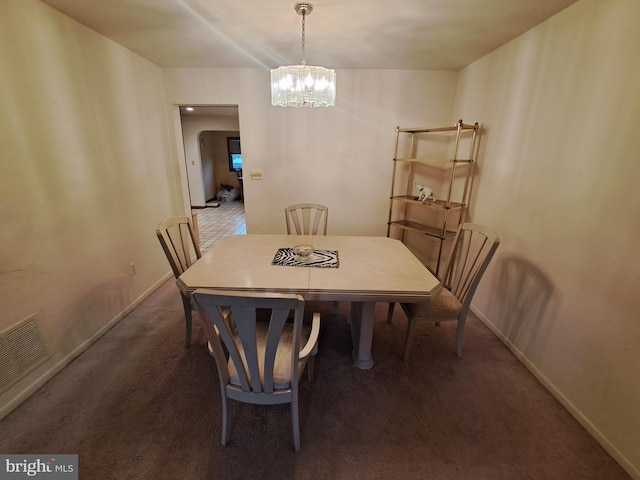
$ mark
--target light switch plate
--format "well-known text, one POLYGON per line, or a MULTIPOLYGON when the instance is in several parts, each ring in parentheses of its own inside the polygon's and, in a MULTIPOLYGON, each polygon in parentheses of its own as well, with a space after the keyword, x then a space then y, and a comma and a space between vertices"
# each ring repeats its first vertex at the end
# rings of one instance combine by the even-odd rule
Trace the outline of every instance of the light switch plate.
POLYGON ((263 178, 263 173, 262 169, 251 169, 249 173, 249 178, 252 180, 262 180, 263 178))

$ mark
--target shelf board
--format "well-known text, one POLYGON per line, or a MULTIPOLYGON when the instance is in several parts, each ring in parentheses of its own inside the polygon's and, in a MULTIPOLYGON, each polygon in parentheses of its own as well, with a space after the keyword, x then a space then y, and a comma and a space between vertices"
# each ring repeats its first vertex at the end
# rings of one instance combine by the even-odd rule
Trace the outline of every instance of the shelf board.
POLYGON ((439 159, 417 158, 394 158, 393 160, 397 162, 403 162, 414 163, 431 166, 432 167, 442 169, 449 169, 453 168, 457 164, 464 164, 468 165, 473 163, 473 159, 439 159))
POLYGON ((425 202, 419 201, 417 196, 407 195, 399 195, 390 197, 393 200, 397 200, 403 202, 417 204, 427 207, 443 209, 449 208, 450 209, 457 209, 465 207, 465 203, 455 202, 450 202, 448 208, 444 200, 429 201, 425 202))
MULTIPOLYGON (((458 123, 450 126, 435 127, 429 128, 419 128, 421 127, 413 128, 398 128, 398 132, 407 133, 424 133, 435 132, 454 131, 458 130, 458 123)), ((461 124, 461 130, 470 130, 477 129, 480 127, 478 125, 468 124, 461 124)))
POLYGON ((456 232, 454 231, 445 231, 444 237, 441 229, 425 225, 410 221, 405 220, 389 221, 389 225, 398 227, 402 229, 414 231, 418 232, 434 237, 438 238, 443 239, 449 238, 454 236, 456 232))

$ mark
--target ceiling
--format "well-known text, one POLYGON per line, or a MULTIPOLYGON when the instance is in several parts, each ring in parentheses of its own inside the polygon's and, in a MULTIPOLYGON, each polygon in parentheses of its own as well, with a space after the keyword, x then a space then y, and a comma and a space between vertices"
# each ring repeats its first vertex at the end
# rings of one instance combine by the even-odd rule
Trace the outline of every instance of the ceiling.
MULTIPOLYGON (((308 64, 337 69, 418 69, 457 70, 464 67, 572 4, 577 0, 401 0, 312 0, 315 9, 306 19, 306 59, 308 64)), ((294 10, 295 0, 267 0, 259 2, 244 0, 41 0, 46 4, 131 50, 161 67, 275 68, 280 65, 301 63, 301 17, 294 10)))

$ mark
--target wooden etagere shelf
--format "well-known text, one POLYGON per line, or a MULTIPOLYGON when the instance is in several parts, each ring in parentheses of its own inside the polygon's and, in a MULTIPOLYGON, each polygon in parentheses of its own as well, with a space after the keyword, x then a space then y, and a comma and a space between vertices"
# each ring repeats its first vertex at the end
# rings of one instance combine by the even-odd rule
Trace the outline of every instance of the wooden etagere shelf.
POLYGON ((437 276, 443 262, 442 251, 445 240, 454 236, 459 224, 465 221, 468 208, 473 176, 474 158, 478 137, 479 123, 465 124, 461 120, 454 125, 429 128, 396 128, 396 141, 394 158, 388 222, 387 236, 391 236, 394 229, 400 229, 400 239, 405 241, 405 232, 409 231, 421 233, 435 240, 437 253, 434 265, 427 265, 437 276), (453 153, 449 159, 434 158, 423 156, 420 150, 429 149, 430 139, 441 146, 444 139, 453 153), (418 195, 413 195, 415 183, 426 186, 433 191, 436 199, 420 200, 418 195), (463 144, 468 147, 468 154, 460 154, 463 144))

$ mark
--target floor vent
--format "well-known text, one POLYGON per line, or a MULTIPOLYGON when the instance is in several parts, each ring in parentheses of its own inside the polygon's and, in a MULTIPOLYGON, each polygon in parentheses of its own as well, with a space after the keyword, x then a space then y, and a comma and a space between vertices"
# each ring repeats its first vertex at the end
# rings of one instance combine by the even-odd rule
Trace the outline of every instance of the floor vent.
POLYGON ((39 330, 35 315, 33 315, 18 324, 0 333, 0 392, 5 390, 30 372, 50 357, 48 353, 39 330))

